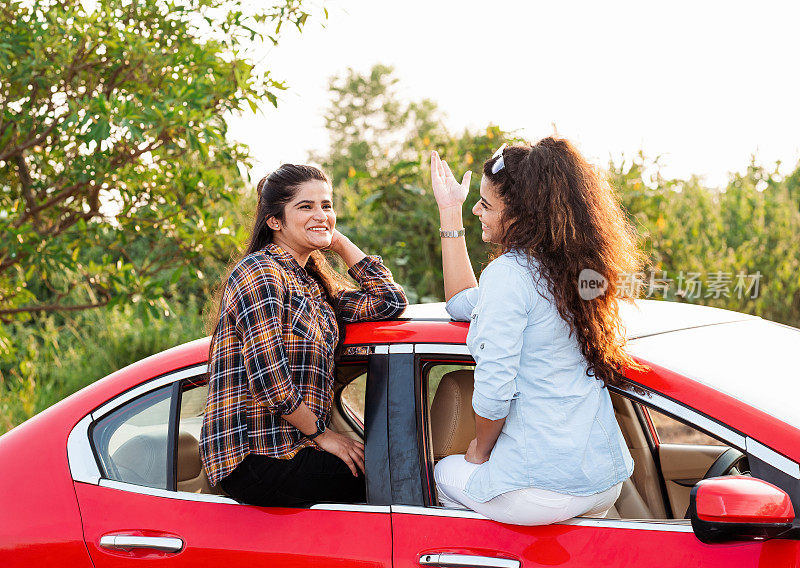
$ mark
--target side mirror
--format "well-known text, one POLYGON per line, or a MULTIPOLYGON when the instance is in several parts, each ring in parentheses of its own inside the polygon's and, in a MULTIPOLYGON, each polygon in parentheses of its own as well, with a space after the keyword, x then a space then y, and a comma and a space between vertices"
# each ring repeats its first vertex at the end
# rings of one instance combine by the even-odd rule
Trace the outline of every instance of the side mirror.
POLYGON ((787 493, 766 481, 747 476, 726 476, 716 478, 712 478, 698 482, 691 491, 689 511, 692 527, 697 538, 704 543, 750 540, 764 540, 776 537, 792 529, 794 514, 792 503, 787 493))

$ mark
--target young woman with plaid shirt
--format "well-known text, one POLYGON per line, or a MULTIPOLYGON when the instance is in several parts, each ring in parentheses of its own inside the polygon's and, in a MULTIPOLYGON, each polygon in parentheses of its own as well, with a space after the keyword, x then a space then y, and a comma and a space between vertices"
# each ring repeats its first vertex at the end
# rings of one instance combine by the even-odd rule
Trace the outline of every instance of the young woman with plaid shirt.
POLYGON ((234 266, 224 287, 210 349, 209 390, 200 443, 201 459, 212 486, 219 484, 230 496, 247 503, 266 506, 301 506, 317 502, 364 502, 364 445, 329 429, 333 392, 335 350, 340 338, 340 322, 388 319, 400 314, 408 304, 404 294, 378 256, 368 256, 336 229, 330 180, 315 167, 286 164, 259 182, 257 213, 246 256, 234 266), (349 273, 361 287, 355 290, 326 263, 321 248, 336 252, 349 267, 349 273))

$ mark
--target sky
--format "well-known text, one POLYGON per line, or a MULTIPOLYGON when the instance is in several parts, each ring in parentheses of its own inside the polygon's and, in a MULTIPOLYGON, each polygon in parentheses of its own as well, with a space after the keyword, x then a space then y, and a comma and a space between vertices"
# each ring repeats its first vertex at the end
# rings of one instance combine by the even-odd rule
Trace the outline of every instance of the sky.
POLYGON ((253 177, 257 179, 284 162, 306 163, 309 151, 323 151, 329 144, 322 117, 329 102, 327 80, 351 67, 364 73, 377 63, 395 66, 401 97, 408 100, 433 99, 445 113, 445 124, 451 132, 497 125, 533 141, 554 132, 573 141, 588 158, 601 166, 642 150, 650 157, 660 156, 663 174, 673 177, 703 176, 708 185, 724 185, 730 171, 743 171, 754 154, 758 163, 768 166, 782 160, 784 173, 792 170, 800 158, 800 1, 654 1, 437 1, 331 0, 311 7, 315 13, 302 33, 287 33, 277 47, 266 50, 260 62, 290 86, 280 94, 277 110, 265 101, 259 112, 229 117, 230 138, 249 144, 254 160, 253 177), (322 17, 322 5, 330 12, 327 21, 322 17))

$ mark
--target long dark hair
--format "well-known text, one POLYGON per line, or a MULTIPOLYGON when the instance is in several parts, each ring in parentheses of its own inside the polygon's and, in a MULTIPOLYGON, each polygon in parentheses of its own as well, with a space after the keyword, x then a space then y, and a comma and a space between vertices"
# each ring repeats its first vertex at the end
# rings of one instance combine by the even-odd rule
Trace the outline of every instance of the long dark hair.
MULTIPOLYGON (((257 186, 258 202, 254 216, 253 225, 248 244, 244 252, 232 262, 224 278, 216 290, 215 297, 216 312, 207 320, 206 325, 212 336, 209 354, 210 359, 218 330, 223 309, 223 295, 225 286, 235 265, 246 256, 263 249, 267 244, 273 242, 274 232, 267 223, 268 218, 274 217, 282 222, 284 219, 285 207, 295 196, 300 185, 308 181, 316 180, 330 183, 328 176, 318 168, 307 165, 283 164, 279 168, 260 180, 257 186)), ((313 250, 304 268, 321 286, 328 302, 336 308, 336 299, 340 290, 352 288, 348 281, 334 270, 322 252, 313 250)), ((341 346, 344 334, 344 327, 337 317, 337 325, 340 331, 340 337, 337 349, 341 346)))
POLYGON ((538 261, 542 269, 541 274, 554 298, 558 312, 577 336, 581 351, 588 363, 588 371, 605 385, 619 383, 618 375, 625 368, 644 370, 624 350, 625 343, 616 295, 619 274, 639 271, 644 262, 644 256, 638 247, 635 231, 626 221, 619 198, 601 171, 589 164, 571 143, 563 139, 548 137, 531 146, 510 146, 503 151, 504 167, 494 175, 491 168, 499 157, 485 161, 483 172, 505 204, 501 223, 504 229, 501 245, 502 251, 517 250, 538 261), (596 299, 584 300, 579 295, 579 275, 583 269, 590 269, 602 275, 608 283, 607 291, 596 299))

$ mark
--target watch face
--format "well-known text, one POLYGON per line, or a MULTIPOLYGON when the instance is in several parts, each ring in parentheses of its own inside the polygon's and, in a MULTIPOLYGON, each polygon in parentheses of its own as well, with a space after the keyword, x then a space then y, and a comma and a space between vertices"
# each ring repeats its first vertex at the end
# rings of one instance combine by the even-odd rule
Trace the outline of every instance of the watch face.
POLYGON ((317 429, 319 433, 325 432, 326 428, 326 425, 324 419, 320 418, 317 421, 317 429))

